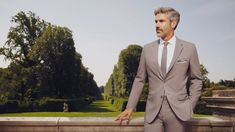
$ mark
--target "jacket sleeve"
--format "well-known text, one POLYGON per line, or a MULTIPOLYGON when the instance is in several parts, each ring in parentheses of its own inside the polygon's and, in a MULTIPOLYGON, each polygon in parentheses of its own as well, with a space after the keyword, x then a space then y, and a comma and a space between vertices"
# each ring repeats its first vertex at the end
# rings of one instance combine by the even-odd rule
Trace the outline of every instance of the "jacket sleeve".
POLYGON ((190 86, 189 90, 190 94, 190 98, 192 102, 192 107, 195 108, 197 102, 201 94, 202 84, 202 77, 200 69, 200 65, 198 57, 197 51, 195 46, 193 46, 193 49, 192 54, 190 60, 190 86))
POLYGON ((145 46, 142 51, 139 64, 136 76, 133 83, 130 95, 128 101, 126 108, 130 108, 134 109, 136 106, 139 100, 141 94, 143 90, 143 87, 145 83, 146 75, 146 71, 145 54, 145 46))

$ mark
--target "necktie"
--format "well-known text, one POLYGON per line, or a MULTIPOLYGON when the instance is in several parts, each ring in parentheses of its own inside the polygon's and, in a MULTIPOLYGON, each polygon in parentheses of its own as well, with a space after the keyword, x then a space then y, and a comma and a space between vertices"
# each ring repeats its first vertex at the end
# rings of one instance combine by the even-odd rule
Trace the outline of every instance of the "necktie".
POLYGON ((167 58, 167 48, 168 42, 164 42, 163 44, 164 44, 162 55, 161 65, 161 69, 163 74, 164 79, 166 76, 166 72, 167 58))

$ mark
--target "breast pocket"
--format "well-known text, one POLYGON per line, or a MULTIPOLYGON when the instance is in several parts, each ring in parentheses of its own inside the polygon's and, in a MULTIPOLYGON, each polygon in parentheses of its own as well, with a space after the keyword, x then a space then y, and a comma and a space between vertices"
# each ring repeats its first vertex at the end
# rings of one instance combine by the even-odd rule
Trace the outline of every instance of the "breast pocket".
POLYGON ((189 66, 189 59, 185 58, 181 58, 177 59, 174 65, 174 70, 179 74, 183 74, 187 73, 189 66))
POLYGON ((189 59, 185 58, 180 58, 176 60, 176 63, 179 64, 185 64, 189 62, 189 59))

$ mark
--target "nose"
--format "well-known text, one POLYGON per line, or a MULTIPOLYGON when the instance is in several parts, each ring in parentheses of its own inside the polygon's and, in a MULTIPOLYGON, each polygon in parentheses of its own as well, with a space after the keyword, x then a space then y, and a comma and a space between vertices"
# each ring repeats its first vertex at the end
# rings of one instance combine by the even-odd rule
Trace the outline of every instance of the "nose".
POLYGON ((156 21, 155 23, 157 28, 160 27, 160 23, 156 21))

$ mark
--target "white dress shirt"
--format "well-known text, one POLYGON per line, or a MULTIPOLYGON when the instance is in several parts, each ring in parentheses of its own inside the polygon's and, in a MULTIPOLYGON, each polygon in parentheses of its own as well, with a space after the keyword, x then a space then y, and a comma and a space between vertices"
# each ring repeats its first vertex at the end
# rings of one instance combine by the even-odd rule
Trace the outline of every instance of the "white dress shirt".
MULTIPOLYGON (((168 69, 172 60, 174 53, 176 43, 176 39, 175 35, 168 41, 169 43, 167 46, 167 65, 166 63, 167 67, 166 70, 168 73, 168 69)), ((164 44, 162 43, 166 42, 160 38, 160 42, 158 50, 158 63, 161 68, 161 63, 162 55, 164 44)))

